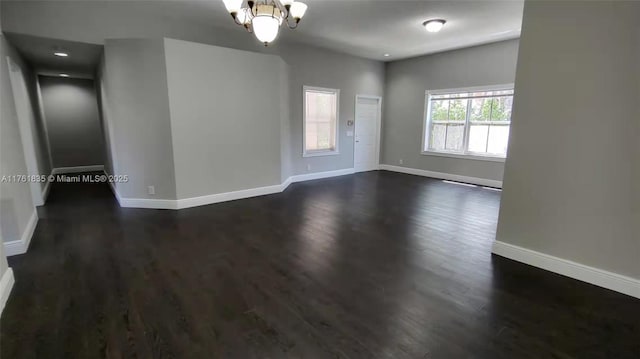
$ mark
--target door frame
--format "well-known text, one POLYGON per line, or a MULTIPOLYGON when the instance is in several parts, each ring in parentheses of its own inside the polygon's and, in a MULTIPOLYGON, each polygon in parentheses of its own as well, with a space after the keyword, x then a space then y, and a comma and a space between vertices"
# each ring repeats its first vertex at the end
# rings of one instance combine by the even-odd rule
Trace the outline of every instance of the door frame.
POLYGON ((354 111, 354 123, 353 130, 354 128, 353 153, 353 166, 355 172, 362 172, 379 169, 380 163, 381 142, 382 120, 382 102, 383 100, 381 96, 370 95, 360 94, 356 94, 355 98, 354 111), (356 122, 358 118, 358 99, 364 99, 377 100, 378 104, 377 113, 377 122, 376 127, 377 131, 376 138, 376 157, 377 155, 376 163, 372 169, 357 170, 355 163, 356 151, 356 139, 357 135, 356 130, 356 122))

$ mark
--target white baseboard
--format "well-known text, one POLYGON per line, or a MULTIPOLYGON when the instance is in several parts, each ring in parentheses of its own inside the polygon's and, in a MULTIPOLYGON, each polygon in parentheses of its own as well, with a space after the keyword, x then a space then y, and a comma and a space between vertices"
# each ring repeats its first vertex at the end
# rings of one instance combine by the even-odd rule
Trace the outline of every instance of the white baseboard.
POLYGON ((454 174, 430 171, 426 170, 382 164, 381 164, 379 169, 390 171, 403 173, 440 179, 473 184, 484 186, 499 188, 502 188, 502 181, 486 179, 482 178, 458 175, 454 174))
POLYGON ((4 248, 6 256, 10 256, 23 254, 27 252, 30 242, 34 232, 37 225, 38 220, 37 211, 34 209, 25 229, 22 234, 20 239, 11 241, 4 242, 4 248))
POLYGON ((504 242, 494 241, 492 252, 497 255, 543 269, 575 279, 618 292, 634 297, 640 298, 640 280, 607 271, 553 256, 510 244, 504 242))
POLYGON ((341 176, 345 175, 354 174, 355 172, 354 168, 347 168, 349 169, 344 169, 331 171, 311 173, 307 174, 296 175, 289 177, 291 183, 293 183, 312 180, 333 177, 341 176))
POLYGON ((9 266, 0 279, 0 316, 1 316, 12 289, 15 282, 15 280, 12 269, 9 266))
POLYGON ((221 193, 203 196, 202 196, 176 200, 177 204, 176 209, 188 208, 211 204, 235 200, 266 195, 282 192, 284 189, 282 184, 276 185, 254 188, 230 192, 221 193))
POLYGON ((235 191, 208 195, 188 198, 175 200, 161 199, 126 198, 119 195, 116 188, 112 183, 111 187, 121 207, 134 208, 161 209, 182 209, 211 204, 235 200, 260 196, 278 193, 282 192, 292 183, 352 174, 354 173, 354 168, 322 172, 291 176, 287 178, 283 183, 274 185, 235 191))
POLYGON ((115 195, 121 207, 128 208, 160 209, 177 209, 177 200, 157 199, 131 198, 126 198, 115 195))
POLYGON ((76 173, 89 172, 104 171, 104 165, 91 165, 87 166, 64 167, 62 167, 54 168, 52 171, 52 175, 63 174, 76 173))

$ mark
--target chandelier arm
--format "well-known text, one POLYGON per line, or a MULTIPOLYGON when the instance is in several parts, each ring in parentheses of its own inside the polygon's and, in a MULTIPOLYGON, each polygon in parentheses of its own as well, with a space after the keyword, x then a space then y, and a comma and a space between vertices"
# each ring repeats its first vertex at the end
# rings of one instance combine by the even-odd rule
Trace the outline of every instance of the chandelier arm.
POLYGON ((300 19, 295 19, 293 25, 290 24, 292 23, 288 20, 291 18, 287 17, 286 20, 287 27, 290 29, 295 29, 297 28, 300 21, 300 19))
POLYGON ((233 12, 229 14, 232 16, 232 17, 235 23, 238 25, 244 26, 245 25, 237 20, 237 15, 236 17, 237 13, 235 12, 233 12))

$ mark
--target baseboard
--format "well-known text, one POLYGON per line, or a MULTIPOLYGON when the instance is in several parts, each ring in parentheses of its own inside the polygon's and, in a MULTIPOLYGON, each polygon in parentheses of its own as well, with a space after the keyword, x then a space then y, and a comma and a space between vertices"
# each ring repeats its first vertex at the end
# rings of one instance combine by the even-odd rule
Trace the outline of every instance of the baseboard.
POLYGON ((4 242, 4 250, 6 256, 11 256, 23 254, 27 252, 34 232, 37 225, 38 219, 37 211, 34 209, 25 229, 22 234, 20 239, 6 242, 4 242))
POLYGON ((291 181, 289 182, 293 183, 312 180, 341 176, 345 175, 354 174, 355 172, 354 168, 347 168, 349 169, 344 169, 331 171, 319 172, 306 174, 296 175, 290 177, 291 181))
POLYGON ((353 174, 355 170, 352 168, 339 170, 322 172, 291 176, 287 178, 283 183, 274 185, 222 193, 187 198, 175 200, 159 199, 125 198, 119 195, 116 188, 111 183, 111 187, 121 207, 134 208, 159 209, 182 209, 206 205, 223 202, 260 196, 283 192, 292 183, 312 180, 353 174))
POLYGON ((608 289, 628 295, 633 297, 640 298, 640 280, 607 271, 553 256, 528 249, 503 242, 495 241, 492 252, 497 255, 543 269, 575 279, 608 289))
POLYGON ((242 190, 222 193, 202 196, 176 200, 177 204, 176 209, 182 209, 217 203, 254 197, 278 193, 282 192, 285 189, 282 184, 275 185, 242 190))
POLYGON ((0 316, 1 316, 6 304, 8 300, 12 289, 15 282, 15 279, 13 273, 12 268, 8 267, 0 279, 0 316))
POLYGON ((62 167, 54 168, 52 171, 52 175, 63 174, 76 173, 89 172, 104 171, 104 165, 91 165, 87 166, 64 167, 62 167))
POLYGON ((177 200, 157 199, 131 198, 120 197, 119 195, 115 195, 121 207, 130 208, 160 209, 178 209, 177 204, 177 200))
POLYGON ((466 183, 498 188, 502 188, 502 181, 467 176, 452 174, 405 167, 381 164, 379 169, 390 171, 403 173, 427 177, 447 180, 466 183))

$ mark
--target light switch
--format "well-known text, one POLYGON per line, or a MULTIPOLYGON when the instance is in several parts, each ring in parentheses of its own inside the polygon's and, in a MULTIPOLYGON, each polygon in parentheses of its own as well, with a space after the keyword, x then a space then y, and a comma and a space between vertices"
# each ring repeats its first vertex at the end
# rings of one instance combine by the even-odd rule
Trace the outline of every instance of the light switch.
POLYGON ((353 137, 353 131, 347 131, 346 135, 348 136, 346 137, 353 137))

